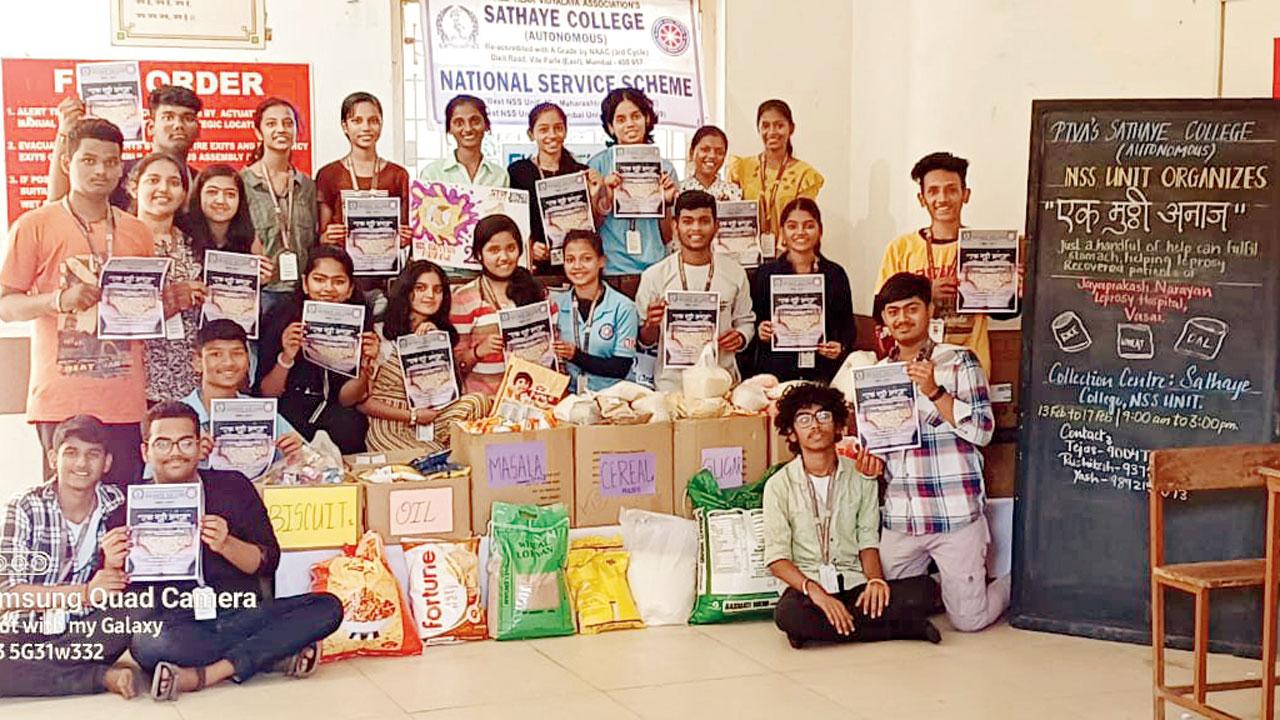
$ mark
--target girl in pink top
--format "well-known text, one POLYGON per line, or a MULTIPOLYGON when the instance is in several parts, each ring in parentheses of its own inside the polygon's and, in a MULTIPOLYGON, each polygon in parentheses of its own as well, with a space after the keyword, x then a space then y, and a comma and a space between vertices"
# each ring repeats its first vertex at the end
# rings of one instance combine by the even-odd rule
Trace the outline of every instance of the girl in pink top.
POLYGON ((474 280, 459 287, 453 293, 450 319, 459 334, 455 355, 463 381, 463 392, 495 396, 505 371, 503 345, 498 319, 498 309, 518 307, 546 299, 546 292, 529 270, 518 265, 524 242, 519 228, 512 219, 504 215, 489 215, 478 222, 474 230, 473 255, 482 268, 482 274, 474 280))

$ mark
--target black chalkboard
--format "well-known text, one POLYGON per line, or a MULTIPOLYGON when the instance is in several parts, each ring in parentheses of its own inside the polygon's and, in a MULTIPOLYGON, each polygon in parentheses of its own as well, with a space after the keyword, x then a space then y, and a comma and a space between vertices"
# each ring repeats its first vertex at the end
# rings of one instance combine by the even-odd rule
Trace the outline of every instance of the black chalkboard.
MULTIPOLYGON (((1134 642, 1150 642, 1147 455, 1151 449, 1273 441, 1276 434, 1276 372, 1280 321, 1278 225, 1280 221, 1280 103, 1269 100, 1070 100, 1033 103, 1026 231, 1030 246, 1023 331, 1022 404, 1015 524, 1012 624, 1018 627, 1134 642)), ((1169 563, 1262 555, 1264 510, 1262 492, 1198 493, 1167 505, 1166 548, 1169 563)), ((1215 649, 1253 655, 1260 644, 1260 593, 1216 593, 1210 620, 1215 649)), ((1168 593, 1171 643, 1185 645, 1192 631, 1191 605, 1183 594, 1168 593)))

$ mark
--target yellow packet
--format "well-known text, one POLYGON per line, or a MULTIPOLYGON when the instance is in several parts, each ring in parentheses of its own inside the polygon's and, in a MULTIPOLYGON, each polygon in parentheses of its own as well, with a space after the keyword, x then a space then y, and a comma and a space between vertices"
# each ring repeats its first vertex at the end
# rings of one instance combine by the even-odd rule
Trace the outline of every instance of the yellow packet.
POLYGON ((587 634, 645 627, 629 587, 627 574, 631 554, 624 550, 621 537, 606 538, 593 536, 574 540, 571 544, 567 565, 567 577, 571 599, 580 633, 587 634))

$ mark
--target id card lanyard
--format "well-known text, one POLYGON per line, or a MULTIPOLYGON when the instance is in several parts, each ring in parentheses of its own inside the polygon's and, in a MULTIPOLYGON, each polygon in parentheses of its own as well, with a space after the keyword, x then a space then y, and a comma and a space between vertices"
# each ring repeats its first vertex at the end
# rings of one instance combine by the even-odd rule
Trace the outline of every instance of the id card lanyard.
MULTIPOLYGON (((677 256, 678 271, 681 282, 682 291, 689 291, 685 268, 685 264, 682 258, 677 256)), ((709 269, 703 292, 710 292, 715 272, 715 262, 713 258, 709 265, 709 269)))
POLYGON ((838 466, 831 472, 825 506, 819 504, 812 476, 805 472, 806 482, 817 531, 821 558, 820 572, 821 584, 827 592, 831 593, 839 591, 837 576, 831 554, 831 530, 837 491, 838 466))
MULTIPOLYGON (((62 203, 64 208, 73 219, 84 238, 90 254, 96 262, 103 263, 113 256, 115 232, 115 209, 108 205, 106 217, 105 256, 100 254, 94 249, 90 224, 78 215, 72 207, 69 200, 69 196, 64 196, 62 203)), ((94 268, 95 272, 99 268, 94 268)))
POLYGON ((761 209, 763 216, 761 220, 762 232, 776 235, 776 229, 772 227, 772 214, 780 188, 782 179, 793 159, 789 154, 784 160, 778 172, 771 190, 766 198, 767 177, 766 172, 766 159, 763 153, 759 157, 760 170, 759 175, 761 186, 761 198, 765 200, 761 209))
POLYGON ((280 229, 280 236, 285 252, 297 253, 290 240, 293 211, 294 179, 291 166, 288 187, 283 197, 286 203, 285 210, 281 211, 280 202, 282 197, 276 193, 265 164, 261 162, 258 173, 267 186, 272 197, 273 203, 273 210, 276 221, 280 229))
POLYGON ((585 339, 581 333, 579 327, 579 311, 576 294, 571 290, 570 307, 571 316, 573 321, 573 331, 574 337, 585 354, 589 354, 592 329, 595 314, 598 304, 605 293, 603 286, 590 305, 585 326, 585 339))
POLYGON ((378 177, 381 171, 385 166, 385 162, 381 157, 375 156, 374 171, 373 175, 371 179, 370 188, 366 191, 361 191, 359 187, 357 175, 355 169, 354 161, 349 154, 343 161, 343 165, 348 173, 353 191, 358 192, 365 192, 376 195, 378 188, 378 177))

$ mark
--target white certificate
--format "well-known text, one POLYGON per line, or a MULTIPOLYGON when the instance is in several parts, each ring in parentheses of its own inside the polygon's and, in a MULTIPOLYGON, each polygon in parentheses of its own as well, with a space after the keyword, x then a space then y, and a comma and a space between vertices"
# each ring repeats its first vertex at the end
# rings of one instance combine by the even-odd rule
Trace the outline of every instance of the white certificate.
POLYGON ((101 296, 99 304, 97 335, 98 339, 152 339, 165 337, 165 318, 162 297, 162 291, 171 262, 169 258, 139 257, 111 257, 105 264, 100 277, 101 296))
POLYGON ((959 237, 957 271, 958 277, 957 313, 1003 313, 1016 312, 1018 308, 1018 272, 1019 244, 1016 230, 976 230, 960 229, 959 237))
POLYGON ((773 329, 771 348, 776 351, 788 351, 803 352, 814 351, 825 339, 825 277, 821 274, 805 274, 801 275, 772 275, 771 280, 770 306, 773 329))
POLYGON ((127 488, 126 516, 130 534, 130 546, 125 569, 132 582, 202 580, 201 525, 204 513, 203 488, 200 483, 185 484, 157 484, 133 485, 127 488))
POLYGON ((243 327, 249 339, 257 339, 260 310, 260 261, 256 255, 208 250, 204 259, 204 281, 207 288, 207 295, 202 310, 201 323, 218 319, 231 319, 243 327))
POLYGON ((303 309, 303 355, 305 359, 323 368, 354 378, 359 368, 361 351, 361 339, 366 308, 362 305, 313 301, 305 301, 303 309))
POLYGON ((918 448, 921 443, 921 433, 916 405, 916 388, 906 371, 906 363, 892 363, 853 369, 854 404, 859 442, 871 452, 881 454, 899 450, 918 448))
POLYGON ((379 197, 352 193, 343 197, 344 215, 347 230, 346 249, 353 262, 356 275, 395 275, 399 268, 400 223, 401 201, 399 197, 379 197))
POLYGON ((544 232, 544 237, 548 245, 551 265, 563 265, 564 241, 569 231, 577 229, 595 232, 595 226, 587 180, 587 172, 581 172, 540 180, 535 184, 544 232))
POLYGON ((108 120, 120 129, 126 142, 143 141, 143 113, 144 101, 139 66, 136 61, 119 62, 81 63, 76 65, 77 92, 84 104, 86 116, 108 120))
POLYGON ((442 409, 459 397, 459 389, 454 368, 453 349, 449 333, 442 331, 432 331, 424 335, 408 334, 397 339, 397 351, 401 365, 407 399, 412 409, 442 409))
POLYGON ((663 318, 662 331, 663 367, 668 368, 692 368, 707 345, 717 349, 720 305, 719 292, 669 291, 665 294, 666 306, 663 318))
POLYGON ((261 477, 267 470, 275 455, 277 400, 273 398, 239 398, 235 399, 213 399, 210 403, 210 427, 214 445, 209 461, 211 469, 240 472, 251 480, 261 477))
POLYGON ((613 146, 613 169, 622 178, 622 184, 614 190, 614 216, 622 218, 661 218, 664 214, 664 199, 661 187, 662 168, 660 150, 654 145, 613 146))
POLYGON ((712 248, 714 252, 731 256, 745 268, 756 267, 761 263, 762 253, 760 242, 759 229, 758 202, 754 201, 723 201, 717 203, 718 231, 712 248))
POLYGON ((557 365, 553 346, 555 335, 550 313, 549 301, 543 301, 516 308, 499 310, 499 318, 506 358, 517 357, 546 368, 556 369, 557 365))

